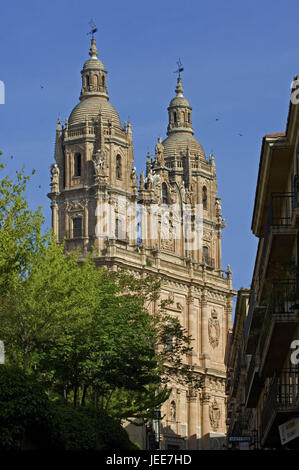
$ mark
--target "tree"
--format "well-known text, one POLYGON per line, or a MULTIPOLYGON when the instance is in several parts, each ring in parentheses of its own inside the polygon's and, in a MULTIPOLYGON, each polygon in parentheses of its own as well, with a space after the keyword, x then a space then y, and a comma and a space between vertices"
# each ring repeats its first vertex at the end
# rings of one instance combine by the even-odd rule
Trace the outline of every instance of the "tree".
POLYGON ((190 339, 178 320, 167 313, 165 302, 160 304, 158 312, 150 315, 148 307, 151 302, 158 302, 161 285, 161 281, 154 277, 143 278, 123 272, 113 272, 95 267, 92 254, 83 262, 79 262, 78 253, 65 255, 63 245, 58 245, 51 232, 42 234, 43 219, 40 210, 31 212, 23 195, 28 179, 21 171, 14 184, 8 177, 0 181, 0 281, 1 293, 0 316, 0 338, 5 341, 8 362, 33 374, 47 385, 51 397, 61 396, 75 406, 90 404, 120 417, 136 416, 149 417, 167 398, 170 391, 166 384, 170 377, 196 385, 192 369, 184 364, 183 357, 190 353, 190 339))

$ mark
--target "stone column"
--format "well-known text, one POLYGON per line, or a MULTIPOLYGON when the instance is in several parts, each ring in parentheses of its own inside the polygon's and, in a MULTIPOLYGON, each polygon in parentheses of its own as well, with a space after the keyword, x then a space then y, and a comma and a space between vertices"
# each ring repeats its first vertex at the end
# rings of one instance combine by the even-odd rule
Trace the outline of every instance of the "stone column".
POLYGON ((52 213, 52 226, 55 237, 58 241, 59 234, 58 221, 58 206, 56 201, 54 200, 51 205, 52 213))
POLYGON ((206 356, 208 356, 208 308, 207 304, 206 295, 204 294, 202 295, 201 304, 201 353, 206 356))
POLYGON ((189 391, 188 396, 188 450, 196 450, 197 448, 197 435, 198 415, 198 410, 197 393, 193 391, 189 391))
POLYGON ((209 440, 210 426, 209 410, 210 400, 210 396, 208 393, 204 392, 201 398, 202 420, 201 427, 202 425, 202 449, 207 451, 210 447, 210 438, 209 440))

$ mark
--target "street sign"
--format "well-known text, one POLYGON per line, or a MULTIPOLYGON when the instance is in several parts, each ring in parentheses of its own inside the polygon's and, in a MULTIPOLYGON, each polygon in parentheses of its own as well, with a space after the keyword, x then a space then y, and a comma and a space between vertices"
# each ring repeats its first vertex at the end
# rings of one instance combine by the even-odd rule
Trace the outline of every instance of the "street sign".
POLYGON ((292 440, 293 440, 299 436, 299 417, 293 419, 286 422, 279 426, 279 428, 281 443, 283 445, 292 440))
POLYGON ((249 442, 251 441, 251 437, 249 436, 232 436, 230 437, 229 438, 229 442, 249 442))

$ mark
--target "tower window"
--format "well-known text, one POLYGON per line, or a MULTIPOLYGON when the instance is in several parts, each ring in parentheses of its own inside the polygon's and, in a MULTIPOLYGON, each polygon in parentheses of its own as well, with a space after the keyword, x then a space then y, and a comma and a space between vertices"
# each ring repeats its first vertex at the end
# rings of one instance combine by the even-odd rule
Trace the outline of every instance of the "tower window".
POLYGON ((77 238, 82 237, 82 217, 75 217, 77 218, 73 218, 73 238, 77 238))
POLYGON ((122 169, 121 156, 119 155, 117 155, 116 160, 116 178, 120 180, 122 179, 122 169))
POLYGON ((163 204, 167 204, 168 200, 167 187, 166 183, 162 183, 162 202, 163 204))
POLYGON ((173 114, 173 118, 175 123, 177 122, 177 114, 175 111, 173 114))
POLYGON ((206 186, 204 186, 202 192, 202 197, 203 209, 207 209, 207 190, 206 186))
POLYGON ((105 87, 105 76, 102 76, 102 86, 105 87))
POLYGON ((74 176, 81 176, 81 154, 76 154, 74 158, 74 176))
POLYGON ((89 75, 86 75, 86 85, 87 89, 89 89, 90 83, 90 79, 89 75))
POLYGON ((188 123, 191 123, 191 114, 192 113, 188 112, 188 123))
POLYGON ((120 240, 124 240, 125 238, 125 233, 124 233, 122 220, 117 218, 115 221, 115 235, 116 239, 120 240))
POLYGON ((207 263, 208 263, 209 257, 209 248, 206 246, 204 246, 203 249, 203 261, 207 263))

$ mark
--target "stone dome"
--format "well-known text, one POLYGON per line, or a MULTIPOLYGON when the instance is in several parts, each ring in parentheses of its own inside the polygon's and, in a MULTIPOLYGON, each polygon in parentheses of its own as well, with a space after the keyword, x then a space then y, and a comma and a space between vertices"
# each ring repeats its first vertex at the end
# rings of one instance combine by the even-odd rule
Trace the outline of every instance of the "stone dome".
POLYGON ((170 101, 169 108, 174 107, 187 107, 191 109, 191 107, 189 101, 183 96, 176 96, 170 101))
POLYGON ((97 119, 101 110, 103 121, 106 122, 111 121, 113 127, 121 128, 121 124, 119 116, 116 110, 111 103, 104 98, 93 96, 85 99, 78 103, 71 113, 69 119, 69 125, 83 124, 86 120, 86 118, 91 119, 97 119))
POLYGON ((102 61, 100 59, 96 58, 91 58, 86 61, 83 66, 83 70, 101 70, 105 71, 106 70, 104 65, 102 61))
POLYGON ((203 149, 201 145, 197 139, 190 134, 181 132, 177 132, 172 134, 165 139, 162 143, 164 147, 164 156, 168 157, 176 155, 180 155, 181 151, 185 156, 188 148, 191 155, 197 155, 201 157, 205 158, 205 154, 203 149))

